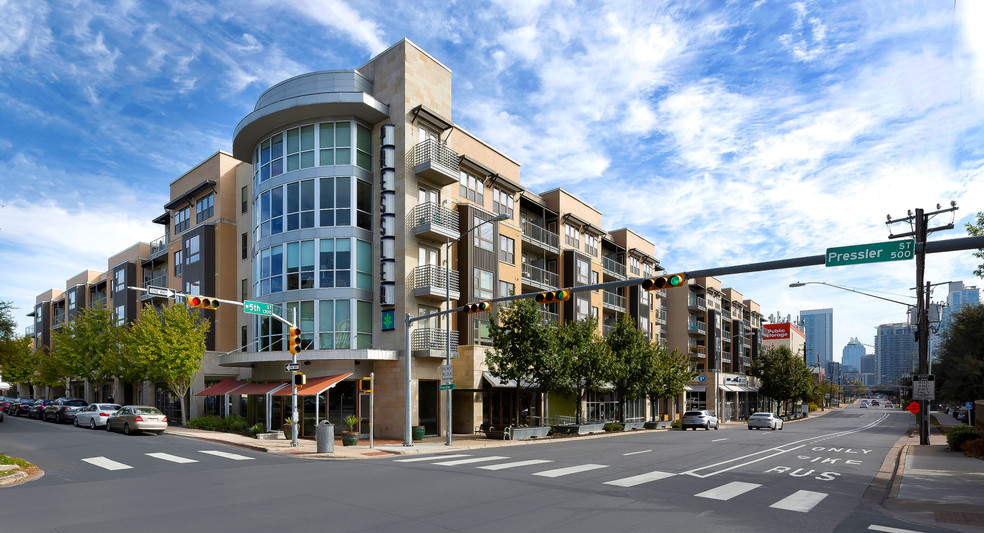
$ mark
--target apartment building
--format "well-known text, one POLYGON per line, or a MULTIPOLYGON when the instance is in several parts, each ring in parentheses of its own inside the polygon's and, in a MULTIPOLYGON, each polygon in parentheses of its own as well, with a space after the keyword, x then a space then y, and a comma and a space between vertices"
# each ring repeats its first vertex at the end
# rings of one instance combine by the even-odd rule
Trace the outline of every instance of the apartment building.
MULTIPOLYGON (((445 432, 446 394, 439 390, 449 340, 453 364, 452 431, 470 433, 484 422, 509 423, 518 411, 530 423, 574 414, 575 404, 556 397, 545 403, 490 375, 485 364, 491 312, 433 317, 405 326, 405 316, 420 317, 465 304, 516 294, 575 288, 571 300, 544 307, 544 319, 562 321, 596 318, 602 334, 624 315, 630 316, 652 341, 672 342, 672 311, 666 291, 643 291, 638 285, 609 290, 575 290, 584 286, 656 275, 664 270, 655 256, 655 243, 628 228, 605 231, 602 212, 561 188, 534 194, 521 185, 520 164, 453 122, 450 69, 408 40, 402 40, 356 69, 313 72, 288 79, 266 90, 234 130, 231 153, 217 152, 170 184, 170 200, 155 221, 164 227, 164 235, 111 257, 106 273, 86 275, 89 302, 101 295, 122 322, 132 321, 141 306, 165 304, 169 297, 124 289, 129 285, 172 288, 176 294, 214 296, 230 303, 201 313, 212 322, 203 368, 192 388, 191 415, 237 413, 276 430, 290 413, 285 326, 275 318, 245 313, 234 302, 250 300, 273 305, 277 314, 300 326, 303 351, 296 356, 309 383, 300 389, 301 436, 313 435, 316 418, 340 424, 346 415, 358 414, 362 434, 369 433, 369 397, 358 390, 358 379, 374 377, 373 428, 377 437, 403 437, 405 397, 411 397, 411 421, 432 435, 445 432), (412 379, 404 377, 408 345, 412 379)), ((747 376, 761 322, 758 305, 711 278, 700 280, 701 300, 710 289, 713 304, 698 319, 717 326, 693 344, 713 348, 708 357, 682 344, 706 373, 713 369, 728 400, 712 391, 708 399, 741 410, 755 391, 747 376)), ((66 297, 61 290, 38 296, 36 331, 41 346, 66 297)), ((615 418, 621 406, 613 393, 596 392, 582 406, 592 419, 615 418)), ((141 393, 174 412, 175 400, 158 384, 147 383, 141 393)), ((652 418, 653 407, 640 400, 628 403, 628 418, 652 418)), ((655 407, 661 413, 677 413, 682 400, 655 407)))

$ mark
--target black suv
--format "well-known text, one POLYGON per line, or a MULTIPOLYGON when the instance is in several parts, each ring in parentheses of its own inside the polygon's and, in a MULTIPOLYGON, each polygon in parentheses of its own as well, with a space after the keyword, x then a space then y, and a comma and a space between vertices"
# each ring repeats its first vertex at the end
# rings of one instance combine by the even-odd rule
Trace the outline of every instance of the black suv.
POLYGON ((89 403, 83 399, 75 398, 60 398, 47 405, 43 408, 42 419, 46 421, 51 420, 60 423, 72 420, 77 410, 82 407, 88 406, 89 403))

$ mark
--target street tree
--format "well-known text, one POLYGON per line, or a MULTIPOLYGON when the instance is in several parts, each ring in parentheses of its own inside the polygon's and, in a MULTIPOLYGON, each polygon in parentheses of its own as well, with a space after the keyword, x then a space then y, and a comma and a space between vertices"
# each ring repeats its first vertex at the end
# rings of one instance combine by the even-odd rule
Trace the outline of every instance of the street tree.
POLYGON ((643 332, 630 317, 623 315, 604 338, 611 357, 611 381, 620 403, 619 422, 625 422, 626 401, 630 398, 638 398, 646 395, 648 387, 647 378, 651 375, 654 362, 653 353, 643 332))
MULTIPOLYGON (((650 361, 649 374, 645 380, 645 391, 653 405, 657 401, 663 399, 674 399, 679 397, 684 393, 686 386, 700 374, 692 365, 688 356, 679 352, 675 349, 669 353, 661 343, 649 343, 648 348, 648 357, 650 361)), ((655 405, 652 412, 656 412, 655 405)))
POLYGON ((759 354, 752 366, 752 373, 762 381, 758 391, 763 395, 783 404, 786 413, 790 402, 809 399, 814 391, 814 384, 812 375, 802 358, 793 354, 789 347, 782 346, 768 348, 759 354))
POLYGON ((981 380, 984 376, 984 304, 971 307, 966 307, 959 312, 952 315, 952 321, 943 343, 939 363, 933 365, 937 383, 937 393, 940 399, 955 403, 975 399, 984 398, 984 385, 981 380))
MULTIPOLYGON (((557 328, 555 322, 545 320, 541 305, 530 299, 519 299, 499 307, 490 320, 489 331, 493 349, 487 354, 486 359, 490 374, 499 379, 516 382, 518 389, 538 390, 545 395, 557 389, 561 374, 556 356, 557 328)), ((517 411, 520 406, 516 403, 517 411)), ((518 413, 514 413, 518 420, 518 413)))
MULTIPOLYGON (((976 221, 966 223, 966 228, 971 236, 984 236, 984 212, 978 212, 976 215, 976 221)), ((984 278, 984 261, 975 270, 973 273, 979 277, 984 278)), ((973 251, 973 255, 979 259, 984 260, 984 248, 973 251)))
POLYGON ((32 349, 30 337, 16 335, 16 322, 12 314, 15 308, 11 302, 0 300, 0 374, 8 381, 12 383, 26 383, 32 381, 37 371, 38 361, 32 349))
POLYGON ((154 307, 145 309, 131 328, 126 348, 127 354, 138 361, 138 366, 146 369, 148 377, 162 381, 174 393, 180 398, 183 425, 187 420, 186 396, 195 376, 200 371, 205 349, 205 338, 210 326, 209 322, 185 304, 181 303, 159 308, 154 307))
POLYGON ((55 354, 61 361, 70 377, 87 381, 90 386, 97 387, 113 375, 111 361, 115 360, 120 350, 121 326, 117 325, 112 311, 101 304, 93 307, 82 309, 76 317, 55 332, 54 339, 55 354))
POLYGON ((576 423, 580 424, 582 419, 582 401, 587 391, 601 391, 612 377, 612 360, 609 349, 597 332, 597 321, 592 318, 569 322, 561 326, 558 331, 557 354, 564 378, 559 391, 566 396, 575 400, 576 406, 576 423))

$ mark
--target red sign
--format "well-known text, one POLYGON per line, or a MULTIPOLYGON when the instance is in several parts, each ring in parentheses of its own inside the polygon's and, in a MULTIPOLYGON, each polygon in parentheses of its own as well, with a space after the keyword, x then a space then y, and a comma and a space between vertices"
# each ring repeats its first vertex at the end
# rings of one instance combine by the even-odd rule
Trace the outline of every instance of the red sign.
POLYGON ((763 340, 787 339, 790 338, 790 323, 782 323, 780 324, 763 324, 763 340))
POLYGON ((913 401, 905 408, 914 414, 918 414, 920 410, 920 406, 918 402, 913 401))

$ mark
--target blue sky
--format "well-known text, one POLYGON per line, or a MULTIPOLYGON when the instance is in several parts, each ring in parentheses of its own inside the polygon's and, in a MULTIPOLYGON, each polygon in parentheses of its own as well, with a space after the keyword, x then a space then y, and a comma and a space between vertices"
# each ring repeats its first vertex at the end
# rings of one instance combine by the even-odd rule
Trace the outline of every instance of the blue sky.
MULTIPOLYGON (((828 247, 887 241, 886 213, 902 217, 908 209, 958 202, 957 230, 933 234, 933 240, 964 236, 962 223, 984 208, 984 3, 968 1, 828 1, 584 2, 543 0, 474 2, 215 1, 105 2, 0 0, 0 227, 0 298, 14 301, 22 328, 37 295, 87 268, 105 271, 107 257, 138 241, 152 241, 164 232, 150 220, 162 213, 170 182, 217 150, 230 150, 233 129, 267 87, 308 71, 355 68, 400 39, 409 38, 453 70, 454 121, 522 164, 521 184, 535 192, 562 186, 602 211, 606 230, 628 226, 656 242, 656 255, 671 272, 820 254, 828 247)), ((877 324, 905 320, 903 306, 821 286, 787 288, 792 281, 824 281, 905 298, 914 284, 913 262, 833 268, 817 267, 725 277, 721 281, 761 303, 763 315, 833 307, 835 359, 851 336, 871 344, 877 324)), ((971 252, 929 255, 927 280, 975 282, 971 252)))

